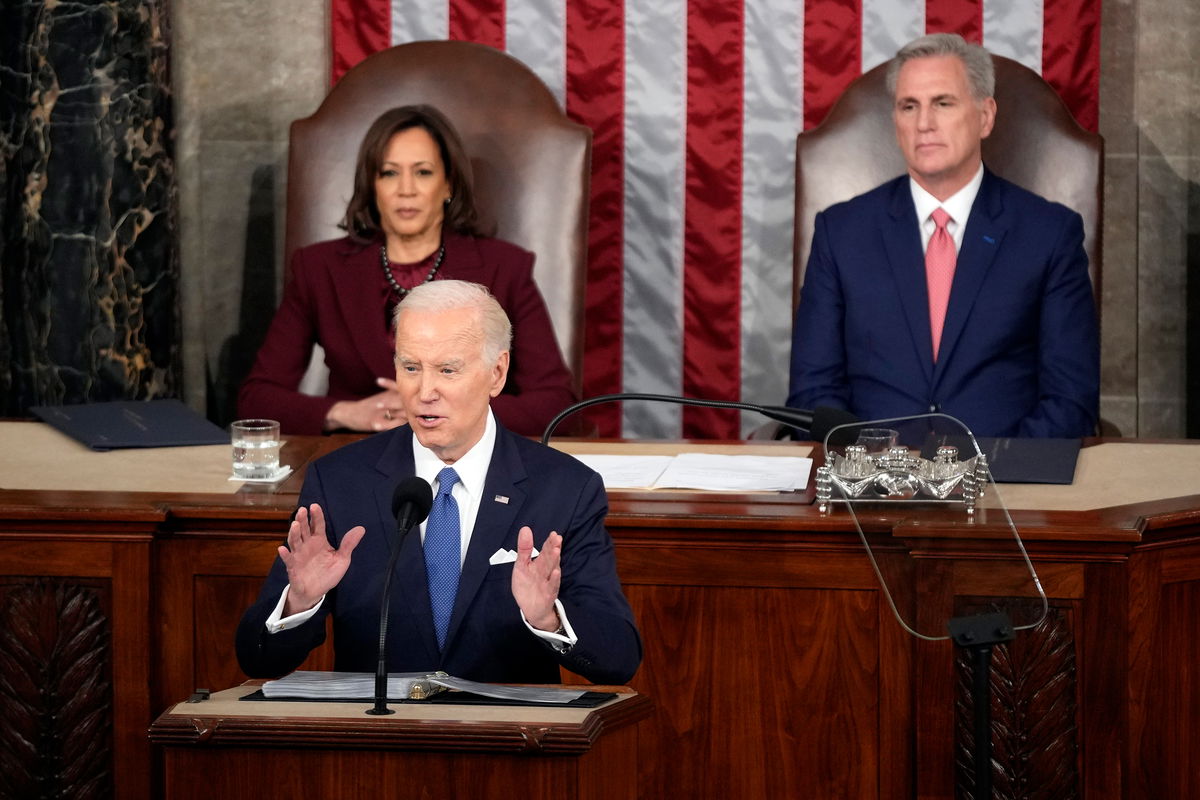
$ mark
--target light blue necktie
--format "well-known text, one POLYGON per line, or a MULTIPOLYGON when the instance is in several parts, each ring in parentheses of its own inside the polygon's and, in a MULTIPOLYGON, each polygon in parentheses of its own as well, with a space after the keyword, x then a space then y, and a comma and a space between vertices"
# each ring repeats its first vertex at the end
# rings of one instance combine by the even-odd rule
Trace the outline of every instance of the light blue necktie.
POLYGON ((461 566, 460 549, 461 545, 459 506, 451 494, 452 487, 460 480, 454 468, 446 467, 438 474, 438 490, 427 521, 423 548, 434 624, 439 649, 443 650, 455 601, 459 581, 461 566))

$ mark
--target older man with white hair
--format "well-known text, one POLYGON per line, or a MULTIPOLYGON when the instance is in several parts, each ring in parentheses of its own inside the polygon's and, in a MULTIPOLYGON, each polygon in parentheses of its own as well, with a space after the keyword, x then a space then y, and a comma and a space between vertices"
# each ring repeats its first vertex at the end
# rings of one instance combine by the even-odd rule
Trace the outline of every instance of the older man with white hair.
POLYGON ((495 682, 557 683, 561 666, 599 683, 626 683, 642 659, 640 637, 617 577, 612 541, 604 526, 608 506, 600 476, 571 457, 511 433, 497 423, 488 402, 502 390, 508 372, 511 326, 502 308, 481 285, 445 279, 415 288, 396 309, 396 379, 408 424, 342 448, 314 462, 307 471, 297 514, 257 602, 245 613, 237 633, 237 654, 243 670, 252 677, 273 677, 295 669, 324 638, 326 617, 333 617, 336 670, 374 672, 377 657, 381 586, 395 524, 389 507, 395 486, 414 475, 432 484, 436 494, 429 520, 402 541, 389 609, 388 671, 399 672, 443 670, 458 677, 495 682))

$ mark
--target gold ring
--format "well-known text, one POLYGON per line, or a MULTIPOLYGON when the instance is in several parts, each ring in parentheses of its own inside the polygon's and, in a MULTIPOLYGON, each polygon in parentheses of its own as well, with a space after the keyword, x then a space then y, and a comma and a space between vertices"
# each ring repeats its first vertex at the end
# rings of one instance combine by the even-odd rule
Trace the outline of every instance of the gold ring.
POLYGON ((392 414, 390 410, 391 409, 385 409, 384 415, 386 420, 392 420, 392 414))

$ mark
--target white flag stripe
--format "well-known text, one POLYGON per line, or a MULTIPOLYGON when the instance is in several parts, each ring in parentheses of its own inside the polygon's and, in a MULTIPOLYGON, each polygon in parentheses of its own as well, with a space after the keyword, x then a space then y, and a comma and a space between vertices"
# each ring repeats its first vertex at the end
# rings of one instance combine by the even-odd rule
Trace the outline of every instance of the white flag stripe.
POLYGON ((983 4, 983 45, 995 54, 1011 58, 1041 74, 1042 68, 1042 56, 1044 11, 1042 0, 993 0, 983 4))
MULTIPOLYGON (((795 55, 801 48, 802 22, 800 6, 747 4, 745 16, 743 138, 742 262, 743 280, 741 297, 742 363, 741 397, 748 402, 783 405, 787 388, 787 365, 781 358, 781 343, 791 341, 792 221, 795 136, 802 127, 802 98, 795 88, 799 83, 800 62, 795 55)), ((766 421, 756 414, 744 414, 741 427, 743 436, 766 421)), ((790 348, 783 346, 783 358, 790 348)))
POLYGON ((862 0, 862 38, 861 45, 862 71, 865 72, 892 58, 902 45, 926 33, 925 3, 911 0, 862 0))
POLYGON ((391 36, 393 45, 415 41, 447 39, 449 34, 449 7, 446 0, 392 0, 391 36))
POLYGON ((566 76, 566 43, 565 0, 507 0, 505 33, 506 51, 529 67, 547 85, 558 101, 561 108, 565 108, 566 76))
MULTIPOLYGON (((682 384, 683 223, 686 133, 686 0, 638 0, 625 3, 625 36, 626 56, 624 122, 624 169, 623 390, 680 395, 682 384)), ((622 408, 622 435, 629 437, 678 437, 682 431, 680 406, 630 401, 622 408)))

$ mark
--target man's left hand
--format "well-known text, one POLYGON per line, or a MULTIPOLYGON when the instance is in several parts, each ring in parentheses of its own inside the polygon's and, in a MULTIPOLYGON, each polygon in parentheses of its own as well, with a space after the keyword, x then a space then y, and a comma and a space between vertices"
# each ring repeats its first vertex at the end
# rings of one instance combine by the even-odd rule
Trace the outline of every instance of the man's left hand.
POLYGON ((563 538, 556 532, 551 532, 544 543, 537 558, 532 558, 533 544, 533 533, 526 525, 518 532, 517 557, 514 565, 511 584, 514 598, 529 624, 539 630, 556 631, 560 624, 554 603, 557 598, 561 577, 560 563, 563 538))

